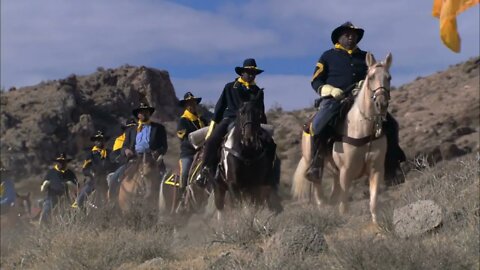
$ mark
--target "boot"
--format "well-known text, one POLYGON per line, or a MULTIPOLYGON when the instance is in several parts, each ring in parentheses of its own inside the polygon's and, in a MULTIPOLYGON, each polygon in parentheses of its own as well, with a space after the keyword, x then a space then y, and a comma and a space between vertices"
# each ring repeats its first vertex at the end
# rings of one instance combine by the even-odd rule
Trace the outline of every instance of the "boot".
POLYGON ((207 166, 204 166, 199 174, 195 180, 195 182, 199 187, 204 188, 205 188, 208 181, 208 180, 213 178, 213 174, 211 169, 207 166))
POLYGON ((310 165, 306 172, 305 176, 309 181, 314 182, 321 182, 323 174, 323 165, 324 161, 322 145, 320 138, 316 137, 313 137, 311 142, 311 146, 312 160, 310 165))

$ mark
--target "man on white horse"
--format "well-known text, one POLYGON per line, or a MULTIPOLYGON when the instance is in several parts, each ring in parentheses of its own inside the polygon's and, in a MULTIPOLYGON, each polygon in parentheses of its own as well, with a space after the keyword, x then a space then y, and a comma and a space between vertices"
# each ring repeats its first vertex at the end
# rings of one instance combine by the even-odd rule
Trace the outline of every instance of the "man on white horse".
MULTIPOLYGON (((311 141, 312 155, 312 161, 309 168, 306 173, 306 178, 311 181, 315 182, 321 180, 323 172, 323 165, 324 155, 326 154, 327 142, 333 134, 335 124, 333 120, 338 116, 341 106, 341 101, 347 96, 352 95, 353 90, 361 88, 362 81, 365 77, 368 69, 366 63, 366 52, 357 47, 364 34, 364 30, 356 27, 350 22, 346 22, 333 30, 330 38, 335 47, 324 52, 318 61, 315 68, 311 83, 312 87, 321 97, 319 101, 319 110, 314 117, 310 129, 310 133, 313 137, 311 141)), ((388 147, 386 161, 386 178, 394 177, 399 164, 405 160, 405 154, 398 144, 398 124, 390 114, 388 114, 386 123, 384 123, 384 128, 387 138, 387 143, 388 147)))

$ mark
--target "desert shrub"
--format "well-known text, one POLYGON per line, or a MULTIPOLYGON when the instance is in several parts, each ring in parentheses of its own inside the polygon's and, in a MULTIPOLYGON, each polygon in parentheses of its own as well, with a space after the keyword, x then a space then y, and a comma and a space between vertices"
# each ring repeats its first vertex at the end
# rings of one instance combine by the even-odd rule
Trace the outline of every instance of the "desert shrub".
POLYGON ((26 268, 45 269, 113 269, 125 263, 135 262, 139 263, 158 257, 167 258, 171 256, 172 228, 168 224, 154 223, 148 218, 128 217, 124 218, 104 211, 99 211, 86 217, 75 217, 73 221, 65 219, 61 220, 55 220, 45 228, 37 228, 21 239, 21 249, 1 263, 7 268, 22 266, 26 268))

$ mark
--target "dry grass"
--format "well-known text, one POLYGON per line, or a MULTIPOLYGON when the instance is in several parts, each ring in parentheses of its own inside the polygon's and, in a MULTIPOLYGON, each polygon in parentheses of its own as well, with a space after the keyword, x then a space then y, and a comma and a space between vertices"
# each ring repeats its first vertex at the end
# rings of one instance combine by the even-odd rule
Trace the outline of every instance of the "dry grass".
POLYGON ((174 231, 171 223, 157 221, 152 217, 138 210, 124 220, 109 212, 96 213, 88 217, 64 222, 43 231, 35 229, 17 241, 17 250, 2 257, 2 269, 197 269, 448 269, 476 269, 480 268, 479 257, 479 156, 470 155, 464 158, 431 166, 424 161, 422 169, 409 173, 406 184, 391 189, 382 194, 383 200, 389 202, 383 204, 381 234, 376 234, 364 229, 368 220, 367 199, 352 201, 352 214, 340 217, 335 208, 328 207, 322 210, 292 202, 287 203, 284 212, 275 216, 269 211, 241 205, 233 212, 227 213, 223 222, 195 218, 180 226, 174 231), (444 210, 443 226, 423 236, 402 239, 395 235, 392 223, 392 210, 422 199, 435 200, 444 210))

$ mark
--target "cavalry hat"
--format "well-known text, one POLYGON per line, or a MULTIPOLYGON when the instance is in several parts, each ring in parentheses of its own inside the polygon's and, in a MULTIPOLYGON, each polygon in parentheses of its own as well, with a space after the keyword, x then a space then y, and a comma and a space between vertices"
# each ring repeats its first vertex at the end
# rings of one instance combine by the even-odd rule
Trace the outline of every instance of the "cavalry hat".
POLYGON ((197 105, 198 104, 201 102, 202 98, 198 98, 194 96, 191 92, 187 92, 186 94, 185 92, 184 99, 179 101, 179 105, 182 106, 184 106, 187 101, 192 100, 196 101, 197 105))
POLYGON ((137 124, 135 119, 131 118, 129 119, 125 122, 126 123, 121 125, 121 129, 124 130, 128 128, 129 127, 136 126, 136 124, 137 124))
POLYGON ((132 113, 135 118, 137 118, 140 111, 145 110, 150 111, 150 114, 154 114, 152 113, 156 110, 154 109, 156 108, 152 107, 146 103, 140 103, 139 107, 133 110, 132 113))
POLYGON ((237 66, 236 68, 235 66, 235 71, 238 75, 242 75, 243 72, 246 71, 254 72, 256 76, 257 75, 265 71, 258 68, 255 60, 256 59, 250 58, 244 60, 243 65, 242 67, 237 66))
POLYGON ((67 158, 65 153, 62 153, 52 161, 59 162, 69 162, 73 160, 71 158, 67 158))
POLYGON ((364 29, 356 27, 350 22, 345 22, 345 23, 336 28, 332 31, 331 38, 333 44, 335 44, 337 43, 339 38, 345 29, 346 30, 353 30, 357 33, 358 37, 357 43, 361 42, 360 41, 363 37, 364 33, 364 29))
POLYGON ((97 131, 97 133, 93 136, 90 137, 91 142, 92 141, 96 141, 103 140, 107 141, 109 138, 108 136, 104 136, 103 132, 101 131, 97 131))

